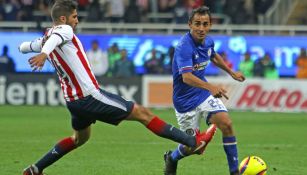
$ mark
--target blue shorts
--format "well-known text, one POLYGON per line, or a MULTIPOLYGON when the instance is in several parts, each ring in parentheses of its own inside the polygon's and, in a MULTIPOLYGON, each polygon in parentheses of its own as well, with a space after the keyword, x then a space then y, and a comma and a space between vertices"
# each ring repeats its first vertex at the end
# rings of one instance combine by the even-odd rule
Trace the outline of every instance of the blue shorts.
POLYGON ((85 97, 81 99, 70 102, 67 102, 67 107, 71 113, 72 121, 72 127, 76 130, 81 130, 86 128, 92 124, 96 122, 96 120, 100 121, 114 125, 118 125, 121 121, 125 119, 129 116, 133 109, 134 104, 132 101, 128 101, 122 98, 121 96, 110 93, 100 89, 100 93, 94 95, 90 95, 85 97))

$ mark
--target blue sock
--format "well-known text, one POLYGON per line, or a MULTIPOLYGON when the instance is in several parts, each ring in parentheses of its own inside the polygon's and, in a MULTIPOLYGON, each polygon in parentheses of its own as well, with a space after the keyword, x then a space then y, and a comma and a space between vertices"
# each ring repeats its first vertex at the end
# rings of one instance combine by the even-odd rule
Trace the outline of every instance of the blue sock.
POLYGON ((65 138, 59 142, 44 156, 34 165, 38 168, 39 172, 42 172, 43 170, 44 169, 55 162, 69 152, 76 148, 76 146, 73 139, 70 137, 66 137, 68 138, 65 138))
POLYGON ((237 171, 238 169, 238 159, 237 146, 236 137, 234 136, 230 137, 224 137, 223 140, 224 149, 227 156, 228 163, 229 167, 229 171, 232 172, 237 171))
POLYGON ((190 153, 186 150, 184 145, 180 144, 179 145, 177 148, 177 149, 174 150, 171 155, 173 161, 178 161, 183 158, 190 155, 190 153))

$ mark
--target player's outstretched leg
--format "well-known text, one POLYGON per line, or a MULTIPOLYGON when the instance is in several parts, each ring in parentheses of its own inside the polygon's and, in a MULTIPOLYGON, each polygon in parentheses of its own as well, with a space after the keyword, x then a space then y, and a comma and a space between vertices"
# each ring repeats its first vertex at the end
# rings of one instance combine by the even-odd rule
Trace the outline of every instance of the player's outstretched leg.
MULTIPOLYGON (((178 148, 173 151, 169 151, 164 154, 164 159, 165 163, 164 174, 167 175, 175 175, 176 173, 177 165, 179 160, 190 155, 195 154, 203 154, 204 151, 207 146, 214 136, 216 132, 216 125, 213 124, 209 126, 205 133, 206 136, 205 143, 202 148, 201 146, 199 149, 192 149, 188 147, 181 144, 178 147, 178 148)), ((196 135, 200 133, 197 130, 196 135)))
POLYGON ((220 130, 221 130, 223 137, 223 143, 224 151, 225 151, 228 163, 230 175, 239 175, 238 166, 238 159, 237 144, 232 125, 232 122, 227 112, 221 112, 217 113, 211 117, 211 123, 215 123, 220 130))
POLYGON ((151 131, 155 134, 161 137, 169 139, 195 149, 198 150, 204 146, 208 137, 205 132, 199 133, 194 136, 189 135, 175 127, 165 122, 158 117, 153 114, 150 110, 139 105, 135 104, 131 114, 126 120, 133 120, 141 122, 143 124, 151 131))
POLYGON ((84 129, 79 131, 75 131, 73 136, 65 138, 60 141, 46 154, 38 161, 35 164, 31 165, 25 169, 24 168, 23 175, 43 175, 43 170, 58 160, 66 154, 78 147, 82 145, 89 139, 90 135, 90 127, 88 127, 84 129))

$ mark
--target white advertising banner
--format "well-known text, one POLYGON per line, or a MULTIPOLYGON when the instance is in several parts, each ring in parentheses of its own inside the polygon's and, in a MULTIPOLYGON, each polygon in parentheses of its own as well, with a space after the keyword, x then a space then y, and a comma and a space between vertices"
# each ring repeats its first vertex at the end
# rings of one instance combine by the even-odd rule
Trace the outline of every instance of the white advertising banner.
MULTIPOLYGON (((238 82, 229 77, 211 77, 207 79, 209 82, 223 86, 227 90, 228 100, 222 99, 228 109, 243 110, 268 111, 293 112, 299 112, 303 111, 307 112, 307 80, 287 79, 272 80, 266 79, 248 79, 243 82, 238 82)), ((172 107, 172 78, 163 76, 143 76, 143 105, 151 107, 172 107)))
POLYGON ((307 111, 307 80, 287 79, 272 80, 264 79, 249 79, 242 83, 236 82, 232 80, 227 78, 228 79, 210 79, 211 82, 223 85, 228 90, 229 100, 223 100, 226 106, 230 109, 250 110, 263 111, 279 111, 281 112, 285 111, 292 112, 307 111))

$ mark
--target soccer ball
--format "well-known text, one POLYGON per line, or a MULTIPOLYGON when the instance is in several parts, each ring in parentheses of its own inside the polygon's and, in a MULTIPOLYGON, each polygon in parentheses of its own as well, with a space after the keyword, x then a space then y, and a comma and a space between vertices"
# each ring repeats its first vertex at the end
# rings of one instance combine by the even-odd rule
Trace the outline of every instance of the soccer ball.
POLYGON ((259 157, 255 156, 247 156, 240 164, 240 174, 243 175, 266 175, 267 167, 266 163, 259 157))

